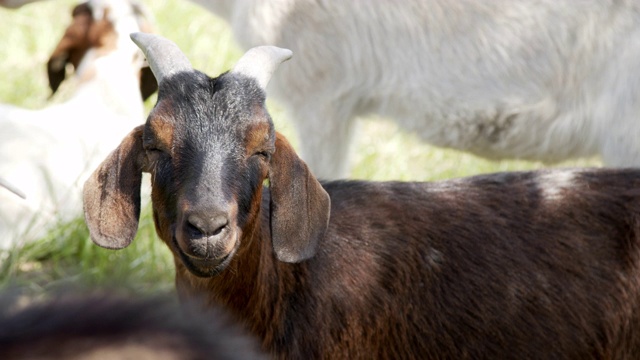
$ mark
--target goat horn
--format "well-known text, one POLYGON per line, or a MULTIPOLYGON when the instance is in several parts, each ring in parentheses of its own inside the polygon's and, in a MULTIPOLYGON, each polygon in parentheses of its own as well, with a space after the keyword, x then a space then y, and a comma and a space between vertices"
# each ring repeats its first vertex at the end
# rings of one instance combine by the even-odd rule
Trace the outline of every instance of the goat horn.
POLYGON ((4 187, 5 188, 16 195, 24 199, 26 199, 26 195, 22 192, 16 187, 14 186, 6 180, 1 177, 0 178, 0 187, 4 187))
POLYGON ((157 80, 159 85, 163 79, 179 72, 193 70, 192 65, 184 54, 175 43, 161 36, 147 33, 138 32, 129 35, 133 41, 142 51, 145 55, 152 71, 157 80))
POLYGON ((278 65, 292 57, 292 51, 290 50, 273 46, 259 46, 251 49, 243 55, 233 69, 231 73, 241 74, 256 79, 259 85, 264 91, 278 65))

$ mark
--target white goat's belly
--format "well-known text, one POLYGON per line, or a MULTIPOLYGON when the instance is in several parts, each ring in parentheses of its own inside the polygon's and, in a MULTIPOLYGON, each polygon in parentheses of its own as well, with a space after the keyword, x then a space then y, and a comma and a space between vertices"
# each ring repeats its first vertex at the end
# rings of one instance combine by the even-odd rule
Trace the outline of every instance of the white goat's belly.
MULTIPOLYGON (((444 102, 430 100, 410 101, 389 97, 390 101, 380 102, 380 106, 374 108, 369 112, 393 119, 405 130, 415 133, 426 142, 437 146, 469 151, 477 155, 493 159, 515 159, 540 160, 551 163, 578 157, 592 156, 598 153, 598 132, 593 127, 593 120, 571 108, 558 111, 553 99, 536 103, 523 105, 525 99, 518 101, 519 105, 505 106, 501 109, 473 106, 465 106, 458 103, 451 107, 444 102)), ((497 103, 490 99, 478 103, 497 103)))

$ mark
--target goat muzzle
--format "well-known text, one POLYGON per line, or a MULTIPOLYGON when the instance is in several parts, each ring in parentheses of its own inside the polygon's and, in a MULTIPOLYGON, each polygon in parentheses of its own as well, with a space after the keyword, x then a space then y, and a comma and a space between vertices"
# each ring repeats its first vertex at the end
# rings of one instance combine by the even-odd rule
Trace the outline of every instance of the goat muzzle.
POLYGON ((238 237, 239 232, 235 223, 226 212, 186 212, 182 214, 174 233, 174 244, 184 264, 190 271, 199 276, 212 276, 223 270, 231 259, 239 244, 238 237))

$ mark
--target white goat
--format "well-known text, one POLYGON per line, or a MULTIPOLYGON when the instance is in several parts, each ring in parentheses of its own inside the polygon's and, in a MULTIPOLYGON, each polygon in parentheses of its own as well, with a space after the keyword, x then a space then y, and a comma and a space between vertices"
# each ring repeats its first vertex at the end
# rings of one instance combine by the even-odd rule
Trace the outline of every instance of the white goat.
POLYGON ((430 144, 464 150, 489 158, 516 158, 554 162, 572 158, 600 155, 605 164, 615 166, 640 166, 640 66, 640 3, 632 1, 583 0, 538 1, 414 0, 393 1, 291 0, 193 0, 229 22, 240 45, 245 49, 265 44, 290 48, 297 57, 274 78, 269 92, 288 110, 301 138, 301 155, 318 177, 337 178, 348 174, 348 149, 353 136, 356 116, 375 114, 394 119, 402 128, 414 132, 430 144))
POLYGON ((74 20, 55 52, 49 64, 50 76, 59 68, 64 78, 65 62, 79 59, 76 70, 77 88, 68 101, 39 110, 29 110, 8 105, 0 105, 0 176, 25 193, 26 201, 6 191, 0 191, 0 250, 42 234, 42 230, 53 220, 66 220, 81 214, 80 188, 87 176, 133 126, 144 120, 144 109, 140 91, 140 71, 144 64, 143 55, 129 39, 129 34, 141 30, 146 19, 138 4, 124 0, 93 0, 74 8, 74 20))

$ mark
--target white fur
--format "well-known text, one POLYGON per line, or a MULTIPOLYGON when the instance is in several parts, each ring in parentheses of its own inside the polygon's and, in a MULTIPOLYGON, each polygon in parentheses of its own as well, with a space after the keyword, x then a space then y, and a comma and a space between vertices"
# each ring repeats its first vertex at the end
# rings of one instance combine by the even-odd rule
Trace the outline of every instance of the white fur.
POLYGON ((576 177, 581 171, 579 170, 563 169, 551 174, 544 174, 539 177, 538 181, 543 198, 547 201, 554 202, 561 204, 565 194, 572 194, 572 189, 579 185, 576 181, 576 177))
MULTIPOLYGON (((29 110, 8 105, 0 105, 0 176, 26 194, 26 201, 0 188, 0 250, 43 234, 43 230, 54 220, 68 220, 81 214, 81 187, 87 177, 132 128, 144 121, 144 110, 139 88, 139 72, 143 62, 142 54, 129 39, 129 33, 140 31, 130 5, 128 12, 119 11, 110 13, 120 39, 115 50, 90 49, 80 63, 75 76, 78 85, 73 96, 68 101, 39 110, 29 110)), ((104 6, 122 7, 126 0, 111 0, 92 3, 94 9, 104 6)))
POLYGON ((348 150, 355 131, 355 117, 376 114, 393 119, 405 129, 416 133, 425 141, 440 146, 465 150, 490 158, 517 158, 555 162, 567 159, 601 155, 605 164, 615 166, 640 166, 640 7, 637 1, 579 0, 489 0, 404 0, 400 1, 286 0, 192 0, 228 20, 238 41, 246 49, 265 43, 293 50, 293 59, 282 67, 271 83, 270 92, 288 111, 298 130, 302 156, 318 177, 336 178, 348 175, 348 150))

